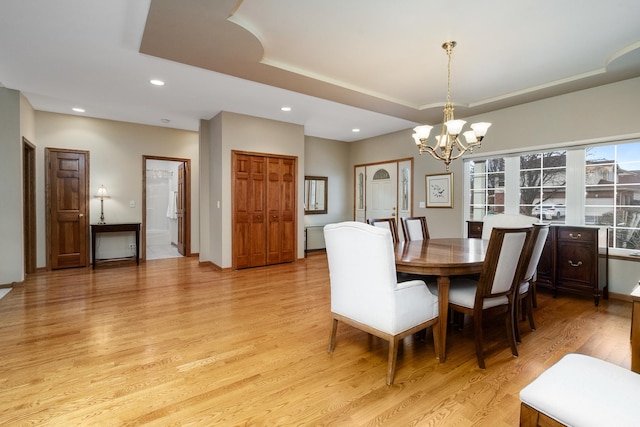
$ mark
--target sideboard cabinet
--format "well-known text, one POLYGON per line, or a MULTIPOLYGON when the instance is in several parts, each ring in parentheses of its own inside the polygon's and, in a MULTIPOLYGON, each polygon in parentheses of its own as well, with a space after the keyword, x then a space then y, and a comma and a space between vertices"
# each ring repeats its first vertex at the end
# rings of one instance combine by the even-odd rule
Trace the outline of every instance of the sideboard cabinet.
MULTIPOLYGON (((558 225, 553 225, 550 229, 537 269, 536 282, 536 287, 550 289, 554 297, 559 293, 571 293, 594 297, 594 304, 598 307, 600 298, 604 293, 599 286, 598 260, 599 260, 598 227, 558 225)), ((468 222, 468 237, 474 237, 482 234, 481 222, 468 222)), ((606 288, 604 294, 606 299, 606 288)))
POLYGON ((593 295, 595 306, 599 304, 600 292, 598 281, 598 228, 560 226, 555 228, 556 232, 556 272, 554 294, 558 292, 568 292, 589 295, 593 295))

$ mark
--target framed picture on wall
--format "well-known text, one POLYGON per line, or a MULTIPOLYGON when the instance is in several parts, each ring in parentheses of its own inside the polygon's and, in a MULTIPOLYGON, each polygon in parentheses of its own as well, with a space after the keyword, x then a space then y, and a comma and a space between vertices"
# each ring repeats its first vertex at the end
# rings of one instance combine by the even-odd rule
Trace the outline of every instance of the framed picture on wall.
POLYGON ((431 174, 425 176, 426 202, 426 208, 453 208, 453 196, 452 192, 453 186, 453 173, 445 173, 443 174, 431 174))

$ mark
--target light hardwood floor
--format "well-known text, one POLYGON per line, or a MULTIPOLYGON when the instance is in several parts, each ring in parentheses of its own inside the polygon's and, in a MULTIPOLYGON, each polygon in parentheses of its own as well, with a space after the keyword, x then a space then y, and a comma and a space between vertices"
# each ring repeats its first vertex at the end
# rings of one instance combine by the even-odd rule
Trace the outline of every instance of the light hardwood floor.
POLYGON ((34 274, 0 301, 0 425, 92 426, 129 425, 259 426, 318 425, 347 426, 386 425, 390 426, 455 425, 518 426, 520 389, 569 351, 595 356, 630 368, 630 303, 609 300, 594 308, 592 299, 539 293, 535 314, 538 330, 532 333, 525 322, 521 323, 523 343, 519 345, 520 358, 512 358, 501 323, 487 323, 486 371, 478 369, 470 324, 463 331, 449 330, 446 362, 441 364, 435 358, 431 334, 423 341, 409 337, 401 347, 394 386, 386 387, 387 344, 341 323, 334 355, 327 354, 331 320, 326 256, 321 253, 292 264, 221 273, 200 265, 194 257, 149 261, 140 265, 68 270, 34 274))

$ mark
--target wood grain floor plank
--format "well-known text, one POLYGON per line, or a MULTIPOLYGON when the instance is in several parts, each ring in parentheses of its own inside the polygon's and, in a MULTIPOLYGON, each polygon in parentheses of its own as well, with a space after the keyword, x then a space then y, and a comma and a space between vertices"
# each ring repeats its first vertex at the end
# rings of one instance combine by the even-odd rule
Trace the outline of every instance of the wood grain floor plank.
POLYGON ((605 301, 595 308, 591 299, 566 296, 555 298, 541 291, 535 313, 537 330, 531 332, 526 321, 521 323, 522 340, 518 358, 513 358, 505 340, 502 323, 486 325, 486 370, 478 369, 470 323, 462 330, 449 330, 446 364, 437 362, 430 332, 424 340, 409 336, 400 348, 395 385, 386 387, 387 343, 346 325, 339 324, 335 353, 327 354, 331 321, 329 280, 326 258, 321 252, 297 263, 229 272, 217 272, 191 258, 149 261, 140 265, 63 270, 33 274, 0 301, 0 425, 97 426, 177 425, 264 426, 313 425, 356 426, 405 425, 518 426, 520 389, 569 351, 585 353, 630 368, 629 334, 631 310, 629 302, 605 301))

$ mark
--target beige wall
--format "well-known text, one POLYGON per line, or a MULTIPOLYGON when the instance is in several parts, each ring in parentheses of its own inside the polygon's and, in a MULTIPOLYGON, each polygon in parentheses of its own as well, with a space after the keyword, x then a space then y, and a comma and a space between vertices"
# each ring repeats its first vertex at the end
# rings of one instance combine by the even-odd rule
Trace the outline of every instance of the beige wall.
POLYGON ((21 100, 19 91, 0 88, 0 202, 0 285, 8 284, 24 280, 22 200, 22 147, 20 114, 21 108, 21 100))
MULTIPOLYGON (((454 176, 454 209, 419 209, 419 203, 424 200, 424 175, 444 172, 444 165, 426 154, 419 156, 412 141, 410 129, 356 142, 346 143, 304 136, 304 127, 226 112, 201 123, 200 141, 197 133, 164 128, 34 111, 17 91, 1 88, 0 93, 0 116, 4 125, 0 128, 0 189, 3 203, 0 209, 0 272, 0 284, 23 280, 21 160, 21 136, 25 136, 37 146, 38 196, 38 267, 45 266, 44 229, 44 147, 90 150, 91 191, 95 192, 101 183, 107 186, 113 198, 105 202, 105 216, 112 221, 142 221, 142 154, 192 159, 192 251, 199 251, 201 259, 225 267, 231 266, 231 149, 298 156, 298 258, 303 256, 303 226, 351 219, 353 198, 353 165, 414 157, 414 182, 413 215, 427 215, 430 222, 439 225, 430 229, 433 237, 462 236, 464 224, 462 204, 462 162, 456 161, 451 165, 454 176), (304 217, 302 202, 304 174, 329 176, 329 214, 304 217), (129 208, 129 200, 134 200, 136 208, 129 208)), ((553 144, 640 133, 640 78, 466 118, 469 122, 487 120, 493 123, 483 147, 476 153, 483 154, 520 150, 553 144)), ((91 202, 91 221, 97 221, 100 202, 94 198, 91 202)), ((440 133, 438 124, 432 133, 440 133)))
POLYGON ((207 123, 209 136, 208 146, 209 158, 201 160, 201 168, 209 168, 209 212, 202 211, 202 215, 210 219, 210 247, 207 251, 210 258, 206 259, 201 256, 200 261, 209 261, 224 269, 232 266, 231 223, 232 198, 231 191, 231 150, 294 156, 298 158, 298 189, 297 238, 298 258, 304 257, 303 237, 303 219, 302 194, 304 174, 304 126, 226 112, 222 112, 207 123))
MULTIPOLYGON (((474 155, 523 150, 528 147, 573 142, 640 132, 640 101, 640 78, 621 82, 496 111, 472 117, 465 117, 459 112, 455 118, 464 118, 467 122, 490 121, 492 125, 481 148, 476 150, 474 155)), ((433 237, 462 236, 464 229, 463 206, 463 170, 461 161, 455 161, 450 165, 454 176, 454 209, 432 209, 419 208, 419 203, 425 199, 425 175, 444 172, 444 164, 427 154, 419 155, 411 136, 413 130, 409 129, 378 137, 350 143, 350 157, 352 165, 414 156, 414 188, 413 209, 414 215, 425 215, 431 223, 439 224, 431 233, 433 237)), ((441 125, 437 124, 432 131, 431 139, 440 132, 441 125)))
POLYGON ((20 126, 21 136, 33 143, 35 136, 35 111, 29 102, 23 94, 20 94, 20 126))
POLYGON ((328 176, 327 201, 327 214, 304 215, 304 222, 306 226, 321 225, 353 219, 353 201, 350 190, 351 182, 350 176, 354 173, 349 161, 349 143, 345 142, 306 136, 305 141, 305 155, 304 174, 311 176, 328 176))
MULTIPOLYGON (((474 155, 523 151, 532 147, 542 147, 554 144, 577 144, 599 139, 633 135, 640 140, 640 78, 629 80, 496 111, 472 117, 464 117, 459 111, 456 117, 465 119, 470 123, 488 120, 492 125, 482 146, 474 155)), ((465 224, 463 214, 463 175, 462 162, 456 159, 450 167, 454 175, 454 209, 431 209, 419 208, 419 202, 424 200, 425 174, 444 172, 444 164, 425 154, 420 156, 411 137, 412 130, 408 130, 351 143, 350 148, 351 165, 381 161, 405 157, 414 157, 414 182, 413 215, 426 215, 430 225, 429 230, 432 237, 463 236, 465 224)), ((609 284, 612 292, 627 293, 640 277, 640 262, 614 261, 609 284), (635 271, 630 280, 628 270, 635 271)), ((430 137, 439 134, 441 125, 436 125, 430 137)), ((349 184, 353 187, 352 176, 349 184)))
MULTIPOLYGON (((191 159, 191 192, 192 196, 191 217, 191 250, 196 254, 199 250, 199 181, 198 134, 194 132, 158 127, 37 111, 35 115, 35 143, 37 147, 37 208, 39 212, 44 210, 45 203, 44 182, 44 147, 83 150, 89 151, 90 165, 90 194, 95 194, 100 185, 105 185, 111 197, 103 202, 106 222, 142 222, 143 214, 142 191, 143 155, 161 156, 191 159), (135 205, 132 209, 131 202, 135 205)), ((114 256, 129 255, 128 240, 108 239, 108 247, 101 247, 101 255, 114 256)), ((45 230, 44 215, 38 215, 38 267, 46 266, 45 230)), ((90 202, 90 223, 98 222, 100 214, 100 199, 92 198, 90 202)))

